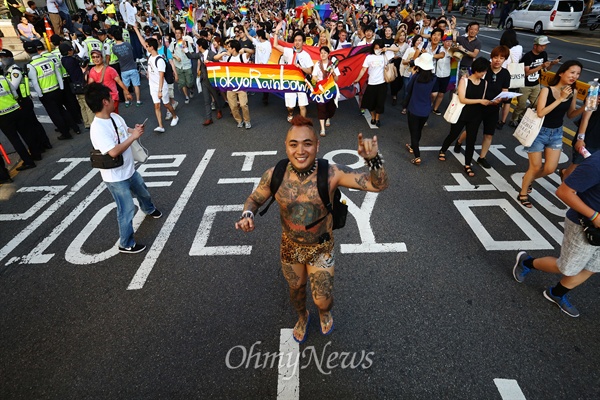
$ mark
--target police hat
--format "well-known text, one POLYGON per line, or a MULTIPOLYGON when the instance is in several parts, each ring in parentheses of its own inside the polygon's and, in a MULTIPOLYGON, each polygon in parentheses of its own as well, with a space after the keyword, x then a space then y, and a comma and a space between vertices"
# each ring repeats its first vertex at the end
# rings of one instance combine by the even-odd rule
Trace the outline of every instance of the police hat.
POLYGON ((45 48, 43 44, 40 40, 33 40, 32 43, 35 44, 36 48, 36 50, 44 50, 45 48))
POLYGON ((34 41, 26 41, 23 43, 23 47, 26 53, 27 52, 29 54, 33 54, 37 53, 37 47, 34 41))
POLYGON ((87 25, 84 25, 82 29, 85 34, 89 36, 90 35, 92 34, 92 30, 91 26, 87 25))
POLYGON ((10 50, 4 49, 2 50, 0 50, 0 57, 5 57, 12 58, 14 57, 12 52, 10 50))
POLYGON ((106 35, 106 30, 102 29, 98 29, 100 30, 97 30, 97 35, 106 35))

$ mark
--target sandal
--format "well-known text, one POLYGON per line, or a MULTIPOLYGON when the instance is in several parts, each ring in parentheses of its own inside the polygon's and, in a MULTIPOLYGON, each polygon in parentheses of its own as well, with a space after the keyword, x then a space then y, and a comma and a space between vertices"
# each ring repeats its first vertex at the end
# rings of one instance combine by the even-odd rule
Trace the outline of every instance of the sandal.
POLYGON ((464 168, 464 172, 470 177, 474 177, 475 175, 475 173, 473 171, 471 166, 469 165, 465 165, 464 168))
POLYGON ((530 202, 529 201, 528 195, 522 195, 519 193, 517 197, 517 199, 521 204, 523 206, 527 208, 532 208, 532 203, 530 202))
POLYGON ((446 154, 444 152, 440 151, 439 150, 438 159, 441 161, 446 161, 446 154))
POLYGON ((531 194, 531 193, 533 190, 532 185, 529 185, 527 189, 527 194, 531 194))
POLYGON ((408 152, 412 154, 413 152, 413 150, 411 146, 409 145, 411 144, 405 144, 405 146, 408 152))
POLYGON ((421 164, 421 158, 419 157, 417 157, 409 161, 413 164, 417 166, 421 164))
POLYGON ((330 119, 328 119, 330 118, 326 119, 325 126, 328 127, 331 125, 330 119))

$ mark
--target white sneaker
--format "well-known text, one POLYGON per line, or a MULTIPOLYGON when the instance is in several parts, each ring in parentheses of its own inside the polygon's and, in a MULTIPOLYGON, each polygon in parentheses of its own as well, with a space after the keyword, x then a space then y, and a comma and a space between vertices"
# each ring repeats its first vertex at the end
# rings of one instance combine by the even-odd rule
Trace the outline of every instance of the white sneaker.
POLYGON ((165 128, 163 127, 156 127, 154 130, 154 132, 163 133, 165 132, 165 128))
POLYGON ((249 122, 245 122, 245 129, 251 129, 251 123, 249 122))
POLYGON ((168 120, 170 120, 172 117, 172 113, 171 115, 170 111, 167 111, 165 119, 168 120))
POLYGON ((172 105, 172 106, 174 110, 177 109, 177 108, 179 104, 176 100, 172 105))
POLYGON ((184 102, 185 104, 189 104, 190 100, 189 98, 186 98, 184 102))
POLYGON ((215 103, 211 103, 211 110, 214 110, 212 111, 216 110, 216 106, 215 103))
POLYGON ((174 118, 173 118, 170 124, 170 126, 174 127, 175 126, 178 124, 179 118, 180 117, 176 117, 174 118))
POLYGON ((243 128, 244 126, 244 122, 242 121, 243 122, 239 122, 237 125, 238 128, 243 128))

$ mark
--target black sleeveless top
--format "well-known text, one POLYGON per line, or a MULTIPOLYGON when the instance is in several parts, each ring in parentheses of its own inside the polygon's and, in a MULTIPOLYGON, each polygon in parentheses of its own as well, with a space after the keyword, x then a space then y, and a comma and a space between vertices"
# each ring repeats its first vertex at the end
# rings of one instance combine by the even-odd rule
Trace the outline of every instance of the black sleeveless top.
MULTIPOLYGON (((461 112, 460 119, 463 120, 482 120, 483 104, 466 104, 461 112)), ((486 85, 485 84, 485 80, 481 78, 480 84, 476 85, 469 79, 467 79, 467 85, 465 95, 466 99, 483 99, 486 85)))
MULTIPOLYGON (((569 109, 572 99, 569 97, 568 99, 562 102, 555 108, 551 112, 546 115, 542 126, 548 128, 553 129, 558 128, 563 126, 564 117, 569 109)), ((548 87, 548 94, 546 103, 545 107, 549 105, 556 101, 556 99, 553 95, 552 89, 548 87)))

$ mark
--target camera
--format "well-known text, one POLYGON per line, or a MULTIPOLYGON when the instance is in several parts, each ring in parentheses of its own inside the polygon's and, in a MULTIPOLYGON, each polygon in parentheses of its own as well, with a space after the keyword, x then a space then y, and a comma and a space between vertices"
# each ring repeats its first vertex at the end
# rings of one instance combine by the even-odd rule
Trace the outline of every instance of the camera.
POLYGON ((87 68, 89 64, 90 59, 86 57, 82 58, 76 55, 72 56, 78 61, 80 67, 83 68, 87 68))

